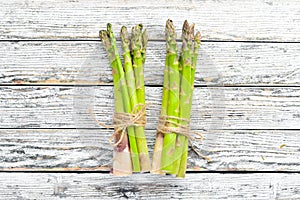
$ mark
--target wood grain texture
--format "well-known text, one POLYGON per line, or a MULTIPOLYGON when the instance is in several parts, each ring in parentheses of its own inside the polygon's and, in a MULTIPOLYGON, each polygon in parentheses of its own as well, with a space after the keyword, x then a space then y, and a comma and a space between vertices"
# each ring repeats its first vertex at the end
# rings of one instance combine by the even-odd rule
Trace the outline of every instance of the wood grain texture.
MULTIPOLYGON (((72 42, 0 42, 0 84, 68 84, 72 85, 77 84, 112 84, 112 77, 108 59, 105 51, 100 42, 72 42)), ((200 50, 195 85, 258 85, 291 86, 300 85, 300 69, 299 65, 300 57, 300 44, 272 43, 241 43, 215 42, 203 42, 200 50)), ((150 42, 147 51, 147 58, 145 68, 145 80, 146 85, 162 85, 163 77, 163 71, 165 60, 165 42, 150 42)))
POLYGON ((200 26, 204 40, 233 40, 238 41, 245 40, 249 41, 253 40, 276 41, 295 41, 299 42, 299 36, 300 28, 298 25, 300 18, 299 12, 300 6, 299 1, 295 0, 286 1, 282 0, 272 1, 259 0, 251 1, 216 1, 212 0, 202 1, 197 0, 189 1, 127 1, 123 0, 105 1, 96 1, 92 0, 86 1, 80 0, 76 1, 64 0, 55 1, 51 0, 30 2, 25 0, 4 1, 0 6, 1 25, 0 26, 0 38, 5 40, 10 39, 97 39, 99 30, 105 28, 106 23, 111 22, 116 30, 120 29, 121 25, 126 25, 129 27, 142 22, 149 31, 150 38, 155 40, 164 38, 164 29, 165 21, 169 18, 173 19, 179 33, 184 19, 197 23, 197 30, 200 26))
MULTIPOLYGON (((0 128, 98 128, 100 127, 95 120, 110 124, 112 120, 113 112, 113 86, 95 86, 75 87, 53 86, 2 86, 0 89, 0 110, 2 114, 0 117, 0 128)), ((191 118, 191 128, 196 129, 214 130, 221 129, 299 129, 300 115, 300 88, 296 87, 281 88, 237 87, 196 87, 194 93, 193 108, 191 118)), ((161 94, 161 87, 146 87, 146 100, 152 103, 147 110, 148 122, 146 128, 155 130, 160 110, 161 94)))
MULTIPOLYGON (((113 131, 100 129, 95 130, 89 129, 71 129, 67 130, 63 129, 38 129, 20 130, 2 129, 0 132, 0 171, 5 170, 17 171, 32 170, 69 170, 110 171, 112 160, 112 148, 108 140, 113 131)), ((193 141, 194 146, 202 153, 210 157, 212 161, 208 162, 200 158, 191 150, 189 151, 188 166, 188 171, 216 170, 221 171, 235 170, 268 171, 298 171, 300 167, 300 151, 299 147, 300 141, 300 131, 281 131, 271 130, 261 131, 255 130, 251 131, 231 130, 208 130, 210 131, 196 130, 203 134, 204 138, 203 142, 193 141)), ((155 141, 155 130, 147 130, 146 135, 151 157, 155 141)))
POLYGON ((177 199, 271 199, 300 199, 300 174, 202 174, 187 174, 187 179, 176 179, 170 176, 162 177, 158 175, 153 175, 147 174, 128 177, 117 178, 107 174, 77 174, 73 173, 69 174, 61 173, 1 173, 0 198, 9 200, 14 199, 24 200, 27 199, 86 199, 110 199, 114 198, 127 199, 168 199, 172 198, 177 199))

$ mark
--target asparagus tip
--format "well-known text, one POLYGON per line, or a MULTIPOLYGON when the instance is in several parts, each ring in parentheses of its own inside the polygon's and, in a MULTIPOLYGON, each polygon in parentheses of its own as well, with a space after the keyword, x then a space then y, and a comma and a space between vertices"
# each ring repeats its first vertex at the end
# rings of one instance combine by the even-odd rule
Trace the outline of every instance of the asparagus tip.
POLYGON ((107 32, 106 30, 100 30, 99 32, 99 36, 101 40, 103 40, 107 38, 108 37, 107 32))
POLYGON ((127 28, 126 26, 122 26, 121 31, 121 37, 127 38, 128 33, 127 28))
POLYGON ((189 38, 190 40, 194 39, 194 29, 195 25, 196 24, 192 23, 189 28, 189 38))
POLYGON ((186 47, 187 43, 189 37, 190 27, 187 20, 185 20, 182 28, 182 33, 183 47, 186 47))
POLYGON ((168 19, 166 23, 166 29, 170 30, 174 30, 175 29, 173 23, 173 21, 169 19, 168 19))
POLYGON ((127 46, 125 45, 129 45, 129 41, 130 41, 129 35, 127 29, 127 27, 126 26, 122 26, 121 31, 121 38, 123 46, 124 49, 124 45, 127 46))
POLYGON ((195 38, 194 38, 196 43, 200 44, 201 36, 200 32, 198 30, 195 36, 195 38))
POLYGON ((133 27, 132 28, 132 32, 131 43, 132 49, 137 49, 142 50, 143 46, 143 41, 144 43, 143 38, 144 40, 143 36, 144 38, 142 31, 142 24, 139 24, 133 27))
POLYGON ((177 34, 176 36, 175 29, 175 28, 173 24, 172 20, 168 19, 166 23, 165 35, 168 41, 169 40, 176 40, 177 34))
POLYGON ((137 25, 133 27, 132 26, 132 31, 135 32, 141 32, 141 31, 143 27, 143 25, 141 24, 139 24, 137 25))
POLYGON ((126 26, 122 26, 121 29, 122 32, 127 30, 127 27, 126 26))
POLYGON ((185 20, 183 26, 183 31, 186 30, 186 32, 189 28, 189 25, 187 20, 185 20))
POLYGON ((194 30, 195 24, 193 23, 190 25, 189 32, 194 34, 194 30))
POLYGON ((112 24, 111 23, 107 23, 107 31, 111 32, 112 30, 112 24))

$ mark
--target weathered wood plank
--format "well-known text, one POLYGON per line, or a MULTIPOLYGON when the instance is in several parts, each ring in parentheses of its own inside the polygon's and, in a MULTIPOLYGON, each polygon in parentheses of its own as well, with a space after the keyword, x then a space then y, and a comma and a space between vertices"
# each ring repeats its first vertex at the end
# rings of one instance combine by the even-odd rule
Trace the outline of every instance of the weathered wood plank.
POLYGON ((300 199, 300 174, 209 174, 205 173, 201 174, 187 174, 186 179, 175 179, 170 176, 163 177, 156 175, 146 174, 127 177, 116 177, 106 174, 87 174, 65 173, 1 173, 0 196, 1 199, 71 199, 110 199, 115 198, 128 199, 168 199, 172 198, 177 199, 300 199))
MULTIPOLYGON (((2 42, 0 45, 0 84, 90 84, 112 84, 112 78, 111 71, 106 54, 100 42, 2 42)), ((232 85, 300 85, 300 70, 299 66, 300 56, 300 44, 284 44, 234 43, 210 43, 204 42, 201 47, 196 76, 196 85, 213 85, 217 84, 232 85)), ((161 85, 163 80, 163 72, 165 56, 165 42, 150 42, 147 52, 147 59, 145 67, 145 77, 147 85, 161 85)))
MULTIPOLYGON (((111 123, 113 114, 113 90, 112 86, 77 87, 49 86, 42 87, 38 86, 2 86, 0 89, 0 108, 1 112, 0 121, 0 128, 99 128, 100 126, 95 122, 95 118, 100 121, 107 124, 111 123), (93 117, 92 111, 96 117, 93 117)), ((300 121, 300 88, 296 87, 281 88, 237 87, 206 87, 202 88, 196 87, 194 93, 193 108, 191 118, 193 129, 204 129, 208 130, 217 129, 299 129, 300 121)), ((152 102, 147 111, 148 121, 146 128, 154 130, 157 124, 160 109, 161 95, 161 87, 146 87, 147 101, 152 102)))
MULTIPOLYGON (((112 160, 112 148, 109 143, 108 138, 112 134, 112 130, 94 130, 88 129, 66 130, 62 129, 58 130, 20 130, 2 129, 0 132, 0 170, 92 170, 109 171, 112 160)), ((298 171, 300 168, 300 152, 299 148, 300 140, 300 131, 273 131, 269 130, 263 131, 252 130, 246 131, 234 130, 208 130, 210 131, 197 130, 202 133, 205 139, 201 142, 193 142, 195 147, 205 155, 209 156, 213 160, 209 163, 200 158, 191 150, 189 151, 188 166, 188 171, 219 170, 223 171, 232 170, 245 170, 260 171, 264 170, 293 171, 298 171)), ((151 157, 154 148, 155 136, 155 130, 147 130, 146 135, 151 157)))
POLYGON ((297 0, 283 1, 285 0, 269 1, 260 0, 250 1, 213 1, 215 0, 201 1, 196 0, 190 1, 127 1, 123 0, 107 1, 85 1, 81 0, 77 1, 62 0, 56 1, 50 0, 29 2, 25 0, 4 1, 0 6, 1 25, 0 34, 0 39, 67 39, 71 38, 94 39, 98 38, 98 31, 104 28, 107 22, 112 22, 116 31, 123 25, 127 25, 129 27, 142 22, 148 30, 151 39, 160 39, 164 38, 164 29, 165 21, 169 18, 173 19, 179 33, 183 22, 186 18, 201 28, 203 38, 209 40, 234 40, 238 41, 245 40, 288 41, 299 41, 299 36, 300 28, 298 24, 300 17, 299 13, 300 5, 297 0))

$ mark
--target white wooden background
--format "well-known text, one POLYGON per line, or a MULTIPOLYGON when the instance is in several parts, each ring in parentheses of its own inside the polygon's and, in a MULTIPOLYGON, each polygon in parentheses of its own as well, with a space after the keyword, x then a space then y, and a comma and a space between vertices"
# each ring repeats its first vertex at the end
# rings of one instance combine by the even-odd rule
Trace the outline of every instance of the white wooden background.
POLYGON ((92 199, 101 198, 164 199, 175 198, 192 199, 300 199, 300 27, 300 1, 293 0, 216 1, 212 0, 200 1, 132 1, 114 0, 110 1, 82 0, 46 0, 40 1, 13 0, 0 2, 0 180, 0 199, 92 199), (97 125, 88 111, 93 110, 97 120, 107 123, 111 122, 113 104, 111 72, 106 54, 98 38, 98 31, 105 28, 107 22, 111 22, 116 33, 123 24, 129 27, 141 22, 148 30, 150 39, 145 70, 147 100, 155 103, 148 110, 147 136, 150 150, 154 147, 155 132, 160 106, 165 52, 164 27, 167 18, 173 19, 179 35, 184 18, 196 24, 196 29, 200 29, 203 36, 196 76, 196 85, 192 117, 192 128, 203 133, 205 140, 194 145, 213 160, 209 163, 199 158, 191 151, 188 162, 188 174, 184 180, 145 174, 124 178, 116 178, 109 175, 112 156, 112 149, 107 140, 112 131, 104 129, 97 125))

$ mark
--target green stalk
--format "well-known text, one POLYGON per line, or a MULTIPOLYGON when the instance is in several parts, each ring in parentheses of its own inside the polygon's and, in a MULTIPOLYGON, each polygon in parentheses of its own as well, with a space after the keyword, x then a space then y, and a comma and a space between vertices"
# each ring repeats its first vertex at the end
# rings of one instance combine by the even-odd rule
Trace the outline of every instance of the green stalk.
MULTIPOLYGON (((167 52, 168 59, 169 75, 169 95, 168 102, 167 115, 170 116, 178 117, 179 111, 179 84, 180 80, 178 66, 177 46, 175 29, 171 20, 167 20, 166 27, 167 52)), ((164 138, 162 155, 161 168, 163 172, 170 173, 172 172, 173 168, 174 157, 173 156, 175 148, 176 137, 176 133, 169 133, 165 134, 164 138)), ((168 119, 173 123, 167 123, 166 126, 171 127, 177 127, 176 123, 179 121, 175 119, 168 119)))
MULTIPOLYGON (((142 28, 143 28, 142 24, 138 24, 138 25, 132 28, 132 37, 131 44, 132 48, 133 66, 135 78, 136 93, 138 104, 145 105, 145 97, 144 76, 144 64, 146 57, 145 58, 146 52, 147 38, 147 34, 144 30, 144 35, 142 32, 142 28)), ((147 144, 143 126, 135 126, 136 134, 136 138, 138 147, 139 157, 140 161, 141 171, 144 172, 150 171, 150 161, 147 144)), ((138 111, 140 111, 142 107, 140 105, 138 111)), ((143 114, 146 115, 146 113, 143 114)))
MULTIPOLYGON (((198 31, 195 36, 194 39, 194 48, 192 58, 192 63, 191 76, 191 80, 192 86, 194 85, 195 74, 195 70, 197 65, 198 53, 200 47, 201 41, 201 36, 199 31, 198 31)), ((183 153, 181 159, 179 170, 177 174, 177 177, 181 177, 181 178, 185 177, 185 174, 187 166, 188 148, 188 138, 186 138, 184 144, 184 148, 183 153)), ((190 108, 189 108, 191 111, 192 103, 192 97, 191 95, 190 102, 190 108)), ((194 88, 193 86, 192 89, 192 95, 193 93, 194 88)))
MULTIPOLYGON (((114 51, 112 51, 112 45, 110 39, 109 39, 107 31, 103 30, 101 31, 100 31, 99 35, 106 50, 107 51, 109 60, 111 65, 114 84, 114 96, 115 108, 115 112, 124 112, 124 109, 122 99, 122 95, 121 91, 117 88, 119 88, 119 84, 120 76, 117 70, 116 59, 116 57, 114 51)), ((121 176, 128 175, 132 173, 132 166, 130 153, 127 134, 126 133, 122 140, 114 149, 113 173, 114 175, 121 176)), ((120 133, 115 137, 115 142, 119 141, 120 137, 120 133)))
MULTIPOLYGON (((189 120, 190 118, 190 100, 192 97, 192 93, 191 72, 191 64, 192 66, 191 53, 192 39, 191 35, 193 35, 193 29, 194 25, 189 26, 187 20, 185 20, 182 31, 182 61, 183 65, 182 66, 182 72, 180 90, 180 100, 179 104, 180 108, 179 117, 185 119, 189 120)), ((186 136, 179 134, 178 133, 177 137, 174 155, 175 163, 174 161, 174 166, 172 174, 177 174, 180 166, 180 163, 184 147, 186 136)), ((178 122, 180 124, 184 126, 189 124, 189 122, 183 120, 178 122)))
MULTIPOLYGON (((118 51, 116 44, 116 40, 113 33, 111 24, 107 23, 107 29, 108 35, 111 41, 112 46, 111 50, 114 52, 116 69, 112 70, 117 70, 119 75, 119 83, 122 95, 123 104, 124 110, 127 113, 131 113, 132 109, 130 100, 128 90, 124 73, 121 60, 118 51)), ((133 168, 134 173, 135 172, 140 172, 140 165, 138 151, 135 133, 134 127, 132 126, 128 126, 130 127, 127 127, 130 145, 131 156, 133 168)))

